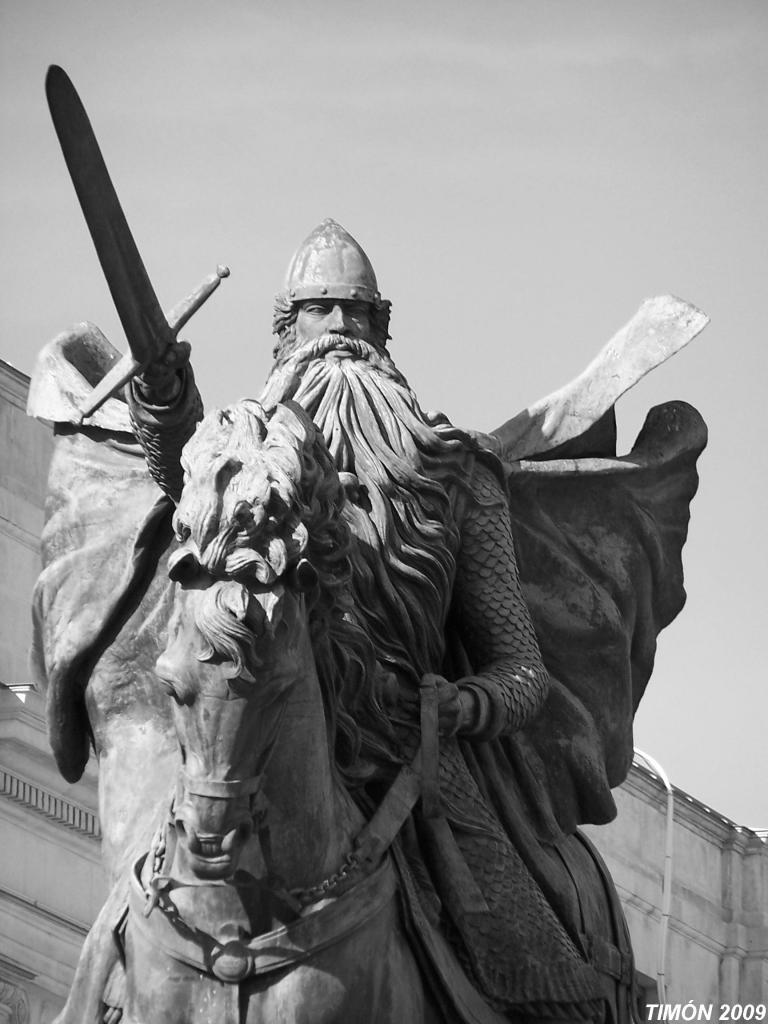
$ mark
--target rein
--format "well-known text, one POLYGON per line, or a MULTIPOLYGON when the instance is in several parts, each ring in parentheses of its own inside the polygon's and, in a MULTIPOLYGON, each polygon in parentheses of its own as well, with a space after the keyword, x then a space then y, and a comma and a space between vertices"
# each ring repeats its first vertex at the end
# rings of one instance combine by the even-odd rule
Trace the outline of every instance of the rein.
POLYGON ((421 796, 424 817, 433 818, 442 815, 438 767, 439 751, 437 677, 429 674, 424 676, 420 686, 420 713, 421 743, 411 763, 403 765, 374 814, 355 839, 354 846, 337 872, 312 887, 291 890, 290 895, 303 907, 324 898, 341 895, 349 890, 357 875, 365 876, 373 871, 396 837, 421 796))

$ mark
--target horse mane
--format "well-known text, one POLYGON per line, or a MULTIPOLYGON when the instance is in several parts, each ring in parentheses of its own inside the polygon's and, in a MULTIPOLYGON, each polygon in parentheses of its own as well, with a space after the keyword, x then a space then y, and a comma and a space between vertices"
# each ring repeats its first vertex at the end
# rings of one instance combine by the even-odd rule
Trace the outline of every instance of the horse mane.
POLYGON ((377 663, 373 643, 354 619, 350 562, 351 534, 343 513, 346 495, 321 433, 301 407, 294 402, 279 403, 269 414, 254 400, 245 400, 206 415, 183 451, 185 486, 173 522, 182 547, 179 555, 190 554, 218 580, 195 622, 209 645, 204 658, 218 656, 233 663, 233 673, 258 670, 255 640, 260 628, 258 603, 249 600, 248 584, 301 586, 301 567, 309 562, 317 582, 306 592, 310 636, 335 763, 348 786, 359 784, 394 761, 394 733, 383 704, 386 676, 377 663))

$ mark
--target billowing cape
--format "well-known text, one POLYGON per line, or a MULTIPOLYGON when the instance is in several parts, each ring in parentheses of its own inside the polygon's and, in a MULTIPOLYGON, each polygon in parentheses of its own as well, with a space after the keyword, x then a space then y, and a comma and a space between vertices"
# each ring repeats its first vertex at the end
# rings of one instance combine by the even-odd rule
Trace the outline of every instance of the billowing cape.
MULTIPOLYGON (((624 780, 632 759, 632 719, 652 669, 657 636, 684 605, 681 550, 686 537, 690 502, 697 488, 696 460, 707 440, 700 414, 682 402, 653 409, 631 453, 621 459, 606 453, 606 424, 542 458, 513 462, 504 466, 522 583, 553 685, 543 713, 522 733, 503 741, 504 757, 493 744, 471 745, 485 776, 497 778, 499 792, 516 791, 510 812, 523 801, 534 815, 533 826, 542 837, 572 831, 578 823, 610 821, 616 811, 609 790, 624 780)), ((93 671, 110 671, 110 650, 119 644, 120 656, 147 673, 161 648, 170 605, 160 564, 171 543, 171 506, 151 480, 131 438, 124 404, 115 400, 98 427, 79 430, 72 426, 78 387, 72 373, 71 334, 45 349, 31 393, 30 413, 58 424, 43 545, 44 568, 35 590, 33 667, 47 692, 50 739, 58 765, 67 780, 77 779, 87 763, 90 735, 84 695, 93 671), (50 391, 52 374, 71 382, 67 393, 50 391)), ((463 670, 460 637, 455 637, 450 654, 457 675, 463 670)), ((82 327, 91 349, 98 348, 94 328, 82 327)), ((83 394, 90 385, 80 377, 83 394)))
POLYGON ((539 717, 519 735, 502 741, 522 784, 528 783, 543 826, 549 832, 555 822, 568 834, 580 823, 603 824, 617 813, 610 790, 625 780, 633 759, 633 718, 652 672, 658 635, 684 606, 682 550, 687 534, 690 504, 698 485, 696 462, 706 443, 706 428, 699 412, 684 402, 671 402, 651 410, 630 454, 620 458, 611 454, 576 456, 575 451, 615 450, 612 410, 606 424, 540 461, 527 461, 508 466, 510 508, 522 586, 552 683, 548 699, 539 717))
POLYGON ((91 324, 84 324, 52 341, 41 353, 30 387, 29 412, 54 424, 55 442, 49 474, 45 525, 42 536, 43 569, 33 593, 33 641, 30 664, 37 683, 46 691, 49 738, 58 767, 68 782, 77 781, 86 766, 95 730, 126 712, 138 722, 151 719, 155 728, 171 730, 167 698, 152 681, 153 664, 162 649, 170 608, 171 586, 163 569, 172 540, 171 520, 173 506, 149 476, 142 451, 132 434, 126 403, 113 398, 82 428, 76 428, 77 405, 117 353, 91 324), (106 697, 112 704, 97 721, 89 721, 85 692, 100 707, 106 697))

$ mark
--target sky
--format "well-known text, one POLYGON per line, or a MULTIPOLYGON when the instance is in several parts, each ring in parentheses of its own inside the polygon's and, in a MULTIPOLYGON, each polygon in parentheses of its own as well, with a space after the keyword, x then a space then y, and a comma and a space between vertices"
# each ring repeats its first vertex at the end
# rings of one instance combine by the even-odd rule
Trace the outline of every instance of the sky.
POLYGON ((292 252, 318 222, 331 215, 353 233, 373 261, 382 293, 393 301, 391 353, 427 409, 442 409, 459 425, 488 431, 578 374, 648 296, 672 293, 692 302, 712 317, 702 335, 620 401, 617 411, 622 449, 628 451, 650 406, 680 398, 699 408, 711 430, 684 555, 688 605, 659 640, 655 671, 635 722, 635 743, 662 764, 673 783, 740 825, 768 828, 768 682, 759 638, 765 628, 767 559, 763 400, 768 374, 764 313, 768 255, 765 186, 768 163, 768 6, 761 0, 596 0, 361 2, 134 0, 131 5, 87 0, 0 0, 0 208, 2 212, 0 356, 28 374, 41 345, 76 321, 93 320, 120 349, 125 343, 50 123, 42 89, 47 65, 65 67, 82 97, 160 302, 169 309, 221 262, 232 275, 184 330, 207 407, 258 394, 271 364, 271 306, 292 252))

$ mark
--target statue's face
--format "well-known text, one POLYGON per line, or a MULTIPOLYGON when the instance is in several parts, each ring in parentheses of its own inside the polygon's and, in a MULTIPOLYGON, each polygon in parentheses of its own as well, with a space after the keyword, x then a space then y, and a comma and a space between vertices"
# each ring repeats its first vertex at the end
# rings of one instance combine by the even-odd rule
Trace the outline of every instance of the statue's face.
POLYGON ((367 340, 370 332, 369 305, 365 302, 337 299, 311 299, 303 302, 299 308, 295 325, 296 339, 299 343, 311 341, 328 334, 336 334, 353 339, 367 340))

